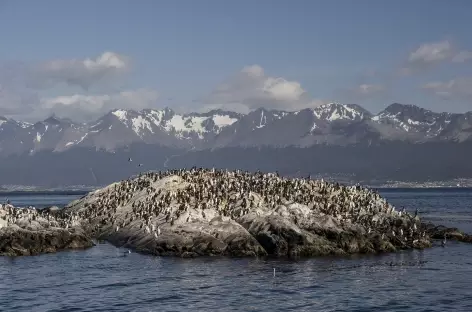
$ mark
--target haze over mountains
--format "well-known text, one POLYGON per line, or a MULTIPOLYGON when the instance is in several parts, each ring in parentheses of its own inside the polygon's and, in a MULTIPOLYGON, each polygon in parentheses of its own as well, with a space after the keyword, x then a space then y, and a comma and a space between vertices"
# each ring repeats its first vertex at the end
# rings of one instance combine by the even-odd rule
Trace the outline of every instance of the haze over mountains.
POLYGON ((232 168, 278 170, 285 174, 303 173, 351 176, 353 180, 366 179, 391 179, 414 180, 441 179, 472 176, 471 162, 472 150, 472 112, 460 114, 433 112, 413 105, 391 104, 379 113, 375 115, 355 104, 344 104, 332 103, 309 109, 305 109, 293 112, 259 109, 246 114, 215 110, 205 113, 178 114, 171 109, 137 111, 117 109, 111 111, 97 120, 84 124, 53 116, 45 120, 32 124, 0 117, 0 155, 3 159, 0 169, 4 172, 0 178, 0 184, 45 185, 49 186, 105 184, 143 170, 159 170, 169 167, 211 166, 232 168), (136 160, 133 164, 126 162, 129 156, 136 160), (141 167, 135 167, 141 161, 141 167))

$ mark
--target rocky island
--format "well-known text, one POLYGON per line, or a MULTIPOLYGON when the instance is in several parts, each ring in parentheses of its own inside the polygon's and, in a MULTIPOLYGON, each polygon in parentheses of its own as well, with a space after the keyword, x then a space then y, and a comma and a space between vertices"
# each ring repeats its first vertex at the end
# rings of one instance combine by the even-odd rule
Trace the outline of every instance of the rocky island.
POLYGON ((18 208, 8 204, 6 205, 0 205, 0 255, 7 256, 32 255, 36 255, 44 253, 50 253, 70 249, 81 249, 90 247, 94 245, 88 234, 84 232, 80 226, 68 227, 72 222, 71 218, 65 215, 61 214, 55 209, 50 209, 41 211, 31 208, 18 208))
POLYGON ((85 248, 93 245, 92 239, 105 240, 116 246, 154 255, 189 257, 209 255, 240 256, 283 256, 296 257, 366 253, 394 252, 401 249, 426 248, 432 246, 432 238, 440 238, 449 233, 451 238, 469 242, 471 237, 456 230, 421 223, 419 215, 397 210, 376 192, 359 186, 348 186, 317 180, 296 178, 292 179, 280 177, 275 173, 249 172, 193 168, 189 170, 173 170, 145 173, 92 192, 68 205, 62 210, 46 210, 34 213, 7 207, 0 211, 0 255, 11 255, 34 254, 72 248, 85 248))

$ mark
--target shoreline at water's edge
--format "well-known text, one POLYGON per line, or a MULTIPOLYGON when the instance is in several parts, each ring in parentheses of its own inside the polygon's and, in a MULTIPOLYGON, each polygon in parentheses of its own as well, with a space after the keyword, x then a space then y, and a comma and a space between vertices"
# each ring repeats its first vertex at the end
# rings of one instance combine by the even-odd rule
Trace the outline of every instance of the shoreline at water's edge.
MULTIPOLYGON (((161 246, 153 246, 149 249, 145 246, 140 246, 132 244, 132 237, 125 237, 126 242, 131 240, 131 243, 123 243, 123 238, 115 238, 113 234, 107 237, 97 237, 84 228, 75 228, 71 230, 57 228, 50 231, 30 231, 33 229, 17 229, 6 231, 0 231, 0 256, 30 256, 74 250, 84 250, 104 242, 118 248, 123 248, 131 250, 136 253, 155 256, 189 258, 201 257, 246 258, 281 259, 306 259, 320 257, 333 257, 340 258, 365 255, 380 255, 415 249, 430 249, 441 245, 438 241, 442 240, 445 235, 451 240, 467 243, 472 243, 472 236, 462 232, 455 228, 450 228, 428 222, 421 224, 421 228, 426 230, 430 239, 430 243, 415 247, 375 249, 361 248, 355 251, 350 252, 338 249, 332 252, 308 254, 304 253, 268 254, 265 249, 258 253, 250 251, 236 250, 232 253, 225 250, 219 252, 215 249, 215 253, 197 252, 177 246, 171 247, 164 251, 161 246), (14 247, 5 249, 6 245, 14 247)), ((360 243, 364 239, 358 237, 360 243)))
MULTIPOLYGON (((335 258, 339 259, 363 256, 378 256, 412 250, 411 248, 388 250, 377 250, 369 252, 335 253, 312 255, 297 255, 289 254, 285 255, 263 254, 258 255, 254 254, 239 254, 233 255, 225 253, 219 254, 200 254, 193 252, 172 252, 156 253, 152 251, 138 248, 125 244, 123 245, 114 243, 112 239, 101 239, 81 234, 68 233, 66 236, 73 237, 63 242, 58 246, 42 246, 28 250, 27 248, 18 247, 14 250, 7 252, 0 250, 0 256, 10 257, 27 256, 35 256, 53 253, 85 250, 94 247, 99 244, 109 244, 117 248, 121 248, 131 250, 135 253, 152 256, 187 258, 194 258, 199 257, 239 259, 254 258, 268 260, 297 260, 317 258, 335 258)), ((426 223, 421 226, 430 227, 428 231, 431 238, 431 245, 413 249, 428 249, 440 247, 445 233, 450 237, 448 239, 466 243, 472 243, 472 236, 464 233, 455 228, 449 228, 439 225, 435 225, 431 223, 426 223)), ((48 233, 28 233, 22 231, 21 235, 31 236, 40 237, 48 237, 53 240, 61 240, 61 236, 64 236, 64 231, 60 231, 63 235, 59 235, 48 233)), ((12 236, 5 237, 4 233, 0 233, 0 241, 4 242, 12 240, 12 236)), ((21 242, 18 246, 22 246, 21 242)))

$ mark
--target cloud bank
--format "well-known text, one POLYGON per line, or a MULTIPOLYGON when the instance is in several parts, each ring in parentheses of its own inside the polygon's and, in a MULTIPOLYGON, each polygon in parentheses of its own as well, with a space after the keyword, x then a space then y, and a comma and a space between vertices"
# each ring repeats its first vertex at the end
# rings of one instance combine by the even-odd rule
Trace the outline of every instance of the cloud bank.
POLYGON ((262 67, 258 65, 251 65, 243 68, 225 82, 216 87, 209 95, 199 101, 204 104, 203 110, 219 108, 242 112, 247 112, 261 107, 291 111, 309 107, 317 107, 327 101, 311 98, 298 81, 290 81, 280 77, 273 77, 266 75, 262 67))
POLYGON ((27 80, 28 86, 37 89, 51 88, 59 84, 65 83, 71 86, 78 86, 86 90, 95 84, 105 79, 109 79, 121 75, 129 70, 130 63, 127 57, 113 52, 105 52, 94 59, 87 58, 85 59, 62 59, 49 61, 32 66, 27 74, 27 80))
MULTIPOLYGON (((79 121, 89 121, 98 117, 115 108, 140 110, 147 108, 162 108, 164 102, 159 96, 159 91, 144 88, 132 89, 125 89, 121 92, 109 93, 99 89, 108 83, 115 84, 118 78, 126 78, 133 66, 129 57, 112 51, 106 51, 95 57, 48 60, 31 64, 16 62, 0 65, 0 115, 29 120, 44 118, 53 113, 79 121), (78 91, 57 93, 62 88, 78 88, 78 91)), ((332 99, 321 99, 310 95, 302 86, 300 82, 267 74, 260 65, 254 64, 242 68, 192 103, 176 103, 177 107, 171 107, 180 111, 207 111, 213 109, 222 109, 245 113, 261 107, 290 111, 314 107, 330 102, 339 101, 338 94, 341 98, 351 102, 373 100, 383 100, 391 88, 391 82, 383 81, 376 69, 364 75, 350 86, 341 86, 332 99)), ((458 47, 447 40, 420 44, 405 55, 401 72, 410 75, 434 68, 440 64, 458 65, 472 60, 472 52, 458 47)), ((459 77, 445 81, 437 80, 420 83, 420 91, 445 99, 468 101, 472 100, 472 78, 459 77)))
POLYGON ((430 69, 442 63, 450 62, 451 63, 463 63, 472 59, 472 51, 462 50, 455 46, 448 40, 443 40, 443 41, 424 43, 412 51, 410 53, 403 66, 400 71, 406 75, 415 73, 423 70, 430 69))
MULTIPOLYGON (((111 109, 120 108, 137 110, 158 107, 159 97, 157 90, 141 89, 124 91, 112 94, 104 93, 88 93, 90 88, 124 75, 131 69, 131 63, 128 57, 117 53, 108 51, 94 58, 76 59, 64 59, 50 60, 34 64, 16 63, 5 65, 0 75, 0 114, 12 116, 24 116, 28 119, 43 118, 53 113, 62 117, 67 117, 80 121, 88 120, 99 117, 111 109), (59 96, 46 97, 38 95, 48 90, 53 90, 62 85, 81 88, 83 92, 59 96)), ((315 107, 328 102, 324 100, 314 99, 304 90, 299 82, 267 75, 262 67, 258 65, 245 66, 239 71, 217 86, 200 99, 200 107, 192 107, 188 105, 180 106, 188 111, 217 109, 225 109, 244 113, 261 107, 291 111, 309 107, 315 107)))
POLYGON ((147 107, 154 104, 158 96, 156 91, 142 89, 126 91, 115 94, 92 95, 82 94, 75 94, 66 96, 50 97, 40 96, 42 92, 49 91, 61 86, 78 87, 85 93, 93 86, 99 86, 103 83, 112 82, 117 78, 126 75, 131 68, 131 63, 128 57, 114 52, 106 51, 94 58, 74 59, 59 59, 33 63, 13 62, 0 66, 0 115, 24 118, 31 120, 45 117, 53 113, 65 117, 71 117, 78 120, 97 117, 108 109, 112 109, 115 105, 125 108, 132 108, 147 107))
POLYGON ((40 104, 41 110, 48 112, 53 112, 59 116, 73 116, 74 120, 81 121, 89 121, 102 115, 115 108, 139 110, 151 107, 155 107, 156 102, 160 96, 157 91, 145 89, 124 91, 113 94, 91 95, 76 94, 69 96, 62 96, 50 98, 44 98, 40 100, 40 104))

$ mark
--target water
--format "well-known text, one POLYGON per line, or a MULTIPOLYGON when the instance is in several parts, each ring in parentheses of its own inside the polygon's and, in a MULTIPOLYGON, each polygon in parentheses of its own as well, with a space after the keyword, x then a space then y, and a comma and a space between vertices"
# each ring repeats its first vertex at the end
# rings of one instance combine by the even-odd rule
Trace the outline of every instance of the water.
POLYGON ((86 192, 78 191, 50 192, 25 192, 19 191, 17 192, 0 192, 0 203, 4 203, 10 200, 11 204, 18 207, 22 207, 33 206, 37 208, 42 208, 46 207, 55 206, 62 207, 73 200, 77 199, 86 194, 86 192))
MULTIPOLYGON (((85 251, 64 252, 34 257, 0 258, 0 311, 359 311, 472 311, 472 297, 470 293, 470 278, 472 274, 472 245, 449 242, 446 248, 434 248, 422 251, 409 251, 378 256, 357 256, 342 258, 324 258, 294 261, 214 258, 187 259, 163 258, 132 253, 123 257, 123 251, 108 244, 102 244, 85 251), (273 277, 273 267, 277 273, 273 277)), ((398 207, 403 206, 412 211, 418 206, 423 218, 472 232, 472 190, 397 190, 381 190, 382 194, 398 207)), ((42 197, 29 197, 25 194, 17 196, 8 195, 12 203, 43 204, 51 201, 60 206, 81 195, 46 195, 42 197)))
POLYGON ((472 233, 472 189, 468 188, 446 188, 442 189, 388 189, 380 190, 381 195, 385 197, 394 205, 399 209, 403 206, 412 213, 417 207, 423 220, 452 227, 457 227, 466 232, 472 233))

